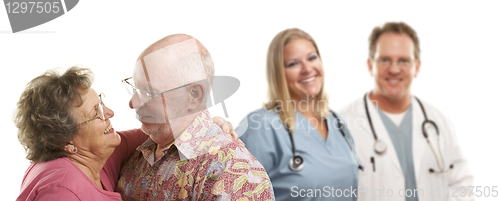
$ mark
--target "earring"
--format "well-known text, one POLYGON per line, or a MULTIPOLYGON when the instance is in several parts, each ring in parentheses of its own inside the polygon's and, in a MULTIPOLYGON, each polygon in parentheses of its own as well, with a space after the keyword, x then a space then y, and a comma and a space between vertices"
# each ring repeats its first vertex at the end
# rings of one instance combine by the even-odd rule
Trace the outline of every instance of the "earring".
POLYGON ((66 151, 67 151, 71 153, 76 153, 77 151, 77 147, 71 144, 66 145, 66 149, 65 147, 66 151))

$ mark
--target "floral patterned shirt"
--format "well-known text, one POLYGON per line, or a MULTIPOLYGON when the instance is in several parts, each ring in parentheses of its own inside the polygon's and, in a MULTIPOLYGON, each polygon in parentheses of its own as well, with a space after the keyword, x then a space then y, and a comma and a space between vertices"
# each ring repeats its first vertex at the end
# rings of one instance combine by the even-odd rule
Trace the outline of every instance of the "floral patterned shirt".
POLYGON ((274 193, 269 178, 262 165, 248 151, 241 143, 225 133, 213 122, 207 109, 197 116, 191 124, 165 151, 165 155, 156 161, 153 159, 157 144, 149 139, 141 145, 122 168, 116 191, 122 195, 122 200, 235 200, 239 201, 248 200, 274 200, 274 193))

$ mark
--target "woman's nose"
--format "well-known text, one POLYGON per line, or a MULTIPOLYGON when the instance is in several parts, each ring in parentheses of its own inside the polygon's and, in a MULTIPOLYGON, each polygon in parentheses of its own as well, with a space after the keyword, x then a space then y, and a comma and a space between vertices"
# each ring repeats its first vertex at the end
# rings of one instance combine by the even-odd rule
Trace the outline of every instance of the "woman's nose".
POLYGON ((302 66, 301 73, 306 74, 307 74, 313 70, 313 64, 307 61, 301 63, 303 64, 302 66))
POLYGON ((108 119, 109 119, 113 117, 114 116, 114 112, 109 108, 105 106, 103 106, 104 108, 104 114, 107 120, 108 119))

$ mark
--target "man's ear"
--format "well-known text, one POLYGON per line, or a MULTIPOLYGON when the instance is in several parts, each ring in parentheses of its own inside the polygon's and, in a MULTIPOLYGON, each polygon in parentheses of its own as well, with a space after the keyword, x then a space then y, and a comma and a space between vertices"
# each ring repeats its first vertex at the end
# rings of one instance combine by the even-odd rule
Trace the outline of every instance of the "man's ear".
POLYGON ((416 78, 419 72, 421 64, 421 60, 417 60, 416 66, 415 73, 414 77, 416 78))
POLYGON ((188 94, 189 92, 188 109, 190 111, 196 111, 201 109, 200 106, 201 105, 205 106, 205 100, 204 102, 205 96, 205 86, 200 82, 194 82, 188 87, 189 89, 188 94))
POLYGON ((373 70, 372 72, 373 68, 372 63, 370 58, 367 59, 367 64, 368 70, 371 76, 373 76, 373 70))

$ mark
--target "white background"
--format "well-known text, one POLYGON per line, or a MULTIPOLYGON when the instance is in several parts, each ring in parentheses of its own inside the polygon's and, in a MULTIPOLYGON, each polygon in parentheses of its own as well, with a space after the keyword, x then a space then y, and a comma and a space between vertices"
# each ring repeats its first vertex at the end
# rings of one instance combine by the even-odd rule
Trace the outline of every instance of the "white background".
MULTIPOLYGON (((186 33, 199 39, 210 51, 215 61, 216 75, 236 76, 241 82, 240 89, 225 101, 231 122, 236 125, 249 112, 259 108, 266 98, 265 61, 267 48, 274 35, 286 28, 298 27, 310 33, 319 44, 326 75, 326 91, 330 94, 331 108, 338 109, 360 97, 373 86, 373 80, 367 71, 368 37, 373 27, 388 21, 404 21, 416 30, 421 40, 422 64, 420 74, 413 84, 412 91, 415 95, 438 108, 451 119, 454 124, 463 151, 469 162, 477 186, 499 186, 498 160, 500 133, 497 127, 500 119, 499 95, 500 21, 499 3, 492 1, 403 2, 397 1, 354 1, 349 3, 316 1, 246 2, 224 2, 132 1, 80 1, 73 10, 54 20, 23 32, 12 34, 6 11, 0 8, 1 102, 2 110, 0 120, 3 131, 1 137, 1 200, 13 200, 17 197, 24 173, 29 164, 25 157, 24 151, 17 139, 17 130, 12 120, 12 115, 23 89, 31 79, 54 67, 61 67, 61 71, 77 63, 92 69, 96 76, 93 88, 97 91, 106 93, 105 104, 116 112, 112 122, 116 130, 136 128, 140 126, 128 104, 128 96, 120 80, 131 76, 136 58, 148 45, 169 34, 186 33)), ((210 109, 213 115, 224 116, 220 103, 210 109)), ((495 200, 499 198, 482 198, 476 200, 495 200)))

